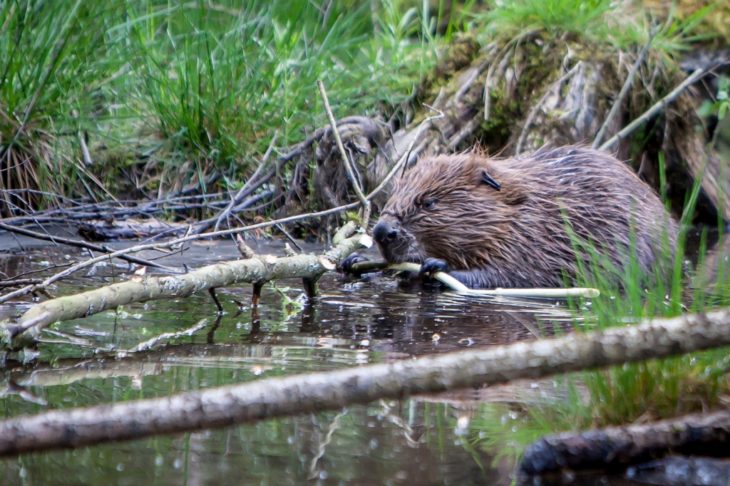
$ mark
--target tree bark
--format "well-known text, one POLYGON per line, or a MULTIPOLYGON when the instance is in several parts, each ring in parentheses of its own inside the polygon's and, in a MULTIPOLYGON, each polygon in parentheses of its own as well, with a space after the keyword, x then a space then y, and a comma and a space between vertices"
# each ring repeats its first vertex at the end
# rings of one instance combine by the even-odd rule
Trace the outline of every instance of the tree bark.
POLYGON ((118 283, 81 293, 57 298, 35 305, 25 312, 15 324, 0 324, 0 330, 10 348, 19 348, 35 342, 42 329, 55 322, 87 316, 132 303, 153 300, 185 297, 202 290, 221 287, 243 282, 259 283, 284 278, 298 277, 315 280, 328 270, 333 270, 338 262, 357 249, 369 244, 369 238, 362 234, 344 240, 323 255, 299 255, 281 258, 268 255, 257 256, 243 260, 223 262, 203 267, 184 275, 158 276, 149 276, 118 283))
POLYGON ((22 416, 0 422, 0 456, 57 448, 71 448, 108 441, 135 439, 157 434, 172 433, 219 427, 277 417, 334 409, 350 404, 367 403, 380 398, 400 398, 416 393, 433 393, 452 389, 504 383, 515 379, 544 377, 554 374, 663 357, 730 344, 730 310, 722 310, 703 315, 689 315, 671 319, 652 321, 639 325, 480 350, 472 350, 387 364, 379 364, 332 372, 298 375, 185 393, 170 397, 43 413, 33 416, 22 416))
POLYGON ((528 475, 539 475, 559 471, 563 469, 599 469, 614 468, 644 461, 664 455, 671 451, 689 454, 729 455, 730 451, 730 411, 724 410, 710 414, 697 414, 645 424, 616 427, 578 433, 565 433, 542 438, 528 447, 520 464, 520 471, 528 475))

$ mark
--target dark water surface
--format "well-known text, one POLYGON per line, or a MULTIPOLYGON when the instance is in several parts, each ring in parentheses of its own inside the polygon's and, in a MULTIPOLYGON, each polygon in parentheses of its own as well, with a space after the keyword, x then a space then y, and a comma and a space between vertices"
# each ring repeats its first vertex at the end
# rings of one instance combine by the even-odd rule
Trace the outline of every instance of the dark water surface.
MULTIPOLYGON (((206 293, 174 301, 149 302, 54 326, 41 346, 38 364, 23 366, 10 360, 1 372, 3 391, 0 402, 3 418, 53 409, 146 398, 276 376, 342 368, 469 348, 492 346, 570 329, 575 323, 563 305, 547 301, 484 301, 413 286, 405 289, 394 278, 380 275, 352 283, 333 273, 321 281, 321 294, 311 306, 304 306, 301 282, 293 280, 265 286, 257 316, 250 311, 251 286, 218 290, 226 312, 216 325, 215 306, 206 293), (95 351, 127 349, 164 332, 176 332, 194 325, 205 318, 209 326, 190 337, 179 338, 165 346, 122 358, 95 358, 95 351)), ((509 407, 546 399, 560 399, 560 385, 547 381, 391 401, 235 427, 0 460, 2 484, 305 484, 511 484, 515 459, 501 446, 486 447, 488 430, 509 429, 516 416, 509 407)), ((10 276, 66 263, 81 257, 52 247, 26 247, 22 250, 0 250, 0 271, 10 276)), ((188 252, 161 260, 168 265, 186 264, 193 267, 238 257, 232 243, 196 243, 188 252)), ((101 265, 55 290, 57 296, 126 278, 127 266, 101 265)), ((282 254, 283 243, 273 242, 257 247, 258 252, 282 254)), ((22 313, 28 304, 0 307, 0 317, 22 313)))

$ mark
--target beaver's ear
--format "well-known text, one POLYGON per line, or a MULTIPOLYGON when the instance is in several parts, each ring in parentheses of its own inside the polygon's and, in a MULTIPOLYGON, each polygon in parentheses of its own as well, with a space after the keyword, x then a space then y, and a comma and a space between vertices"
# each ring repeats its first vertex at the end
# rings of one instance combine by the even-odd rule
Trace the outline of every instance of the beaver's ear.
POLYGON ((482 170, 481 177, 481 182, 488 185, 492 187, 498 191, 501 189, 501 185, 486 171, 488 170, 482 170))

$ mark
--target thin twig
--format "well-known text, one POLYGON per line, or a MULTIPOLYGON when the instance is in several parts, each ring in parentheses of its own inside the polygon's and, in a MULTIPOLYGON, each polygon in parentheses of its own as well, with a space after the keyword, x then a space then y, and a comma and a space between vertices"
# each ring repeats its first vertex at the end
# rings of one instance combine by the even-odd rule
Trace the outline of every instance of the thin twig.
POLYGON ((274 145, 278 135, 278 129, 272 137, 271 141, 258 166, 252 175, 231 200, 224 210, 214 217, 199 223, 201 225, 198 231, 202 231, 208 228, 213 220, 215 221, 214 230, 218 230, 219 227, 222 220, 227 218, 230 213, 241 201, 247 194, 250 185, 258 178, 273 150, 274 145), (207 223, 207 226, 202 226, 207 223))
POLYGON ((696 69, 695 71, 667 95, 656 103, 641 115, 600 146, 598 150, 608 150, 616 143, 625 138, 639 127, 662 111, 672 102, 688 87, 702 77, 715 66, 714 65, 696 69))
MULTIPOLYGON (((79 240, 46 234, 37 232, 23 228, 17 227, 0 222, 0 228, 9 232, 20 234, 37 239, 74 247, 82 248, 109 254, 115 251, 104 245, 99 245, 79 240)), ((131 256, 120 255, 119 258, 128 262, 162 269, 176 273, 180 273, 180 269, 159 264, 152 261, 131 256)))
POLYGON ((411 140, 405 152, 404 153, 393 166, 377 187, 367 196, 369 200, 375 195, 385 188, 390 181, 400 169, 409 159, 416 141, 421 137, 422 132, 426 130, 433 120, 434 120, 446 117, 443 111, 437 109, 424 103, 424 106, 436 112, 436 114, 428 117, 421 122, 416 130, 411 137, 411 140))
POLYGON ((78 137, 80 146, 82 153, 82 158, 85 166, 89 166, 93 165, 93 161, 91 157, 90 152, 86 143, 85 138, 85 134, 79 130, 78 137))
MULTIPOLYGON (((594 298, 600 295, 598 289, 577 287, 569 288, 513 288, 473 289, 468 287, 452 276, 445 272, 436 272, 432 278, 440 282, 450 290, 469 296, 493 296, 539 298, 562 298, 575 297, 594 298)), ((353 264, 351 269, 353 273, 358 274, 384 270, 406 271, 413 273, 420 273, 421 264, 410 262, 392 264, 382 261, 365 261, 353 264)))
MULTIPOLYGON (((498 296, 521 297, 546 298, 561 298, 578 297, 593 298, 598 297, 599 293, 598 289, 588 288, 506 288, 484 289, 473 289, 468 287, 452 276, 444 272, 437 272, 432 276, 451 290, 465 295, 474 296, 498 296)), ((415 273, 419 273, 421 268, 420 264, 407 262, 388 265, 388 269, 408 271, 415 273)))
POLYGON ((622 106, 625 98, 628 94, 633 84, 636 74, 643 63, 654 39, 659 30, 654 27, 647 42, 643 47, 640 53, 632 67, 619 94, 594 140, 592 144, 592 148, 598 148, 610 124, 618 113, 622 106))
POLYGON ((362 226, 367 227, 369 220, 371 208, 370 202, 363 193, 359 180, 345 149, 338 131, 337 124, 330 106, 325 87, 321 80, 318 80, 317 83, 323 102, 326 113, 328 117, 333 134, 344 164, 348 178, 363 208, 363 221, 362 226))

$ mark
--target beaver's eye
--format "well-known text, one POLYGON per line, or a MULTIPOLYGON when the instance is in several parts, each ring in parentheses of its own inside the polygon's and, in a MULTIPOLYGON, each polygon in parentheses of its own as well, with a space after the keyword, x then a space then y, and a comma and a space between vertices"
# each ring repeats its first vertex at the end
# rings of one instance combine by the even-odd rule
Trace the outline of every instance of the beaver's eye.
POLYGON ((430 198, 428 198, 423 201, 422 206, 424 209, 429 210, 433 209, 436 205, 438 201, 438 199, 434 197, 430 198))

